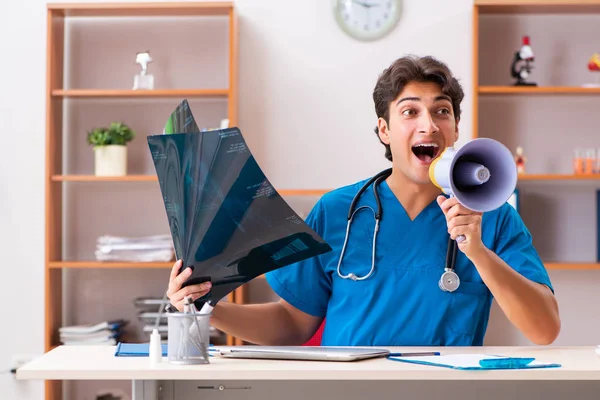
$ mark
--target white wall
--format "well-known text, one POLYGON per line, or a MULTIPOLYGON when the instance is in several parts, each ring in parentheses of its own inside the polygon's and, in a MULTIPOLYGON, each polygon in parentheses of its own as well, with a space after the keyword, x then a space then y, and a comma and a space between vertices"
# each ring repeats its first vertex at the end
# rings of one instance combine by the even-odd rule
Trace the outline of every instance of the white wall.
MULTIPOLYGON (((43 349, 44 306, 43 302, 44 228, 44 204, 45 128, 44 111, 45 65, 45 5, 44 1, 18 2, 2 0, 0 4, 0 121, 3 152, 0 157, 0 251, 2 255, 0 283, 0 302, 3 306, 0 339, 0 371, 4 372, 10 368, 12 354, 42 353, 43 349)), ((12 375, 4 373, 0 375, 0 397, 7 399, 41 399, 43 394, 43 383, 16 381, 12 375)))
MULTIPOLYGON (((371 95, 377 76, 393 59, 406 53, 432 54, 446 61, 462 81, 466 94, 461 142, 471 137, 471 0, 405 0, 405 9, 400 25, 389 37, 374 43, 359 43, 345 36, 335 24, 327 0, 282 1, 278 0, 237 0, 240 22, 240 113, 239 124, 272 182, 279 188, 331 188, 361 179, 387 166, 382 147, 372 131, 376 120, 371 95)), ((0 369, 7 370, 14 353, 40 353, 43 349, 44 171, 45 5, 45 0, 12 1, 0 0, 0 120, 4 150, 0 159, 0 246, 3 256, 0 297, 4 319, 18 328, 2 331, 0 343, 0 369)), ((582 296, 594 295, 595 272, 552 272, 561 302, 564 328, 557 344, 592 344, 597 337, 598 325, 592 318, 576 316, 576 311, 581 311, 582 296)), ((0 392, 3 398, 30 400, 42 398, 43 386, 38 382, 18 382, 4 373, 0 378, 0 392)), ((494 308, 487 342, 500 344, 527 343, 494 308)))

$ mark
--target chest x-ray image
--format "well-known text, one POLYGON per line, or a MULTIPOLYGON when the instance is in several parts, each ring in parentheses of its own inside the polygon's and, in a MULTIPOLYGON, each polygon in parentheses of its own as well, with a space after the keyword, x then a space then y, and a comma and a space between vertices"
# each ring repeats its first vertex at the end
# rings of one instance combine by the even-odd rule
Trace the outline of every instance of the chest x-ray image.
POLYGON ((183 259, 182 269, 192 267, 193 273, 184 286, 207 281, 212 281, 212 290, 196 304, 200 305, 206 302, 213 305, 241 285, 269 271, 330 251, 331 247, 298 216, 271 184, 257 164, 238 127, 200 132, 174 133, 147 136, 147 140, 155 167, 163 199, 177 259, 183 259))

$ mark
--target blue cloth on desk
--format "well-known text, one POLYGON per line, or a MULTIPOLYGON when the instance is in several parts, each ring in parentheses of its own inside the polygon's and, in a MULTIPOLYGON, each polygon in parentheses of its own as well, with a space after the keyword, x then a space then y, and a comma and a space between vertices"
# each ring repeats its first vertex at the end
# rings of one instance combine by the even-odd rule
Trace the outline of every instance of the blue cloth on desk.
MULTIPOLYGON (((149 343, 123 343, 119 342, 116 348, 115 353, 115 357, 149 357, 149 343)), ((162 344, 162 355, 166 357, 168 354, 168 350, 167 344, 162 344)))

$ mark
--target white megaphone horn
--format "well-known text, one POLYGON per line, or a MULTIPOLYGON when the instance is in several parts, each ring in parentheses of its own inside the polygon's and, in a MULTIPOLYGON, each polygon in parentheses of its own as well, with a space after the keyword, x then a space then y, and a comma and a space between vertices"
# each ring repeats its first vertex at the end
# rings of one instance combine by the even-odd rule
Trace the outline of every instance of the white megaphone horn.
MULTIPOLYGON (((514 158, 509 149, 499 142, 489 138, 477 138, 468 142, 456 151, 452 146, 445 149, 441 155, 432 162, 429 171, 430 180, 446 194, 455 197, 464 207, 477 212, 486 212, 499 208, 508 200, 515 190, 517 182, 517 168, 514 158)), ((466 238, 459 236, 455 241, 460 242, 466 238)))

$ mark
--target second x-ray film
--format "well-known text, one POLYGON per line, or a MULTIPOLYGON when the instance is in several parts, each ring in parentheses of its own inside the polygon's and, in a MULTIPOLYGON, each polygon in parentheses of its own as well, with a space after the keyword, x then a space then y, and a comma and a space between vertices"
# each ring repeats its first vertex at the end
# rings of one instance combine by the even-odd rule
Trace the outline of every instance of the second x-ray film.
POLYGON ((188 102, 187 100, 183 100, 176 108, 169 117, 165 125, 163 133, 165 134, 182 133, 190 133, 199 132, 200 130, 197 125, 188 102))
POLYGON ((331 247, 299 217, 278 193, 268 180, 254 158, 238 128, 229 128, 202 132, 152 135, 147 138, 162 194, 177 258, 183 260, 183 268, 192 267, 193 273, 184 286, 210 280, 212 284, 211 292, 201 300, 214 304, 238 287, 252 279, 269 271, 330 251, 331 247))

